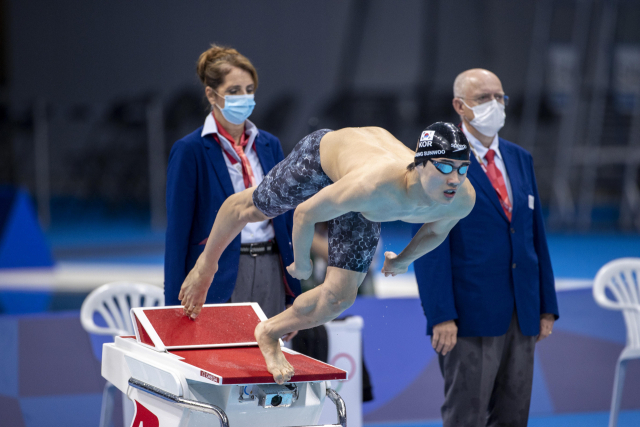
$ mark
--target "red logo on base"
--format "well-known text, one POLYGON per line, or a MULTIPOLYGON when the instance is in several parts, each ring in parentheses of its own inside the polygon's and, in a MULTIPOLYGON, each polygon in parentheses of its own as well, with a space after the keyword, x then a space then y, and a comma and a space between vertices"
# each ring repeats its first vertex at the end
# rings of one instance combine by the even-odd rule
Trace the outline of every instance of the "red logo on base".
POLYGON ((137 401, 135 401, 136 405, 136 412, 134 420, 131 427, 159 427, 159 421, 158 417, 145 407, 137 401))

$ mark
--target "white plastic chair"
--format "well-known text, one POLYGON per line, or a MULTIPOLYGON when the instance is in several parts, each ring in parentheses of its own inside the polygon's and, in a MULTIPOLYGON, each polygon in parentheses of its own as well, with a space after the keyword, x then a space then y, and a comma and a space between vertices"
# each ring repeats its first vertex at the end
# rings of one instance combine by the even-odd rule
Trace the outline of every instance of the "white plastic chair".
MULTIPOLYGON (((119 336, 126 335, 135 335, 130 315, 130 308, 164 306, 164 291, 159 287, 143 283, 119 282, 113 282, 101 286, 90 293, 83 302, 80 313, 80 317, 83 328, 88 332, 93 334, 119 336), (99 327, 94 321, 94 315, 97 311, 108 325, 99 327)), ((103 393, 100 421, 100 427, 107 427, 111 425, 111 421, 115 395, 118 389, 112 384, 107 381, 103 393)), ((122 394, 124 426, 130 425, 132 421, 134 412, 133 403, 122 394)))
POLYGON ((619 357, 616 368, 610 416, 609 427, 616 427, 620 408, 627 362, 632 359, 640 359, 640 258, 622 258, 605 264, 598 272, 595 278, 593 289, 594 300, 602 307, 614 310, 621 310, 625 321, 627 333, 627 344, 619 357))

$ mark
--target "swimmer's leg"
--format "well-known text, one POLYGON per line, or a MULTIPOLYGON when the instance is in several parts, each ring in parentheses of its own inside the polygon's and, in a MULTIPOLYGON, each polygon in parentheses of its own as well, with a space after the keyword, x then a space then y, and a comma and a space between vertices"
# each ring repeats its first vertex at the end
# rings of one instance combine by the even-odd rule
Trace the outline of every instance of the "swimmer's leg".
POLYGON ((186 315, 195 318, 199 313, 205 301, 208 289, 218 268, 218 261, 221 255, 226 248, 248 223, 262 221, 270 219, 255 207, 252 196, 256 187, 252 187, 228 197, 222 205, 217 215, 205 247, 196 264, 184 281, 179 296, 186 315))
POLYGON ((336 318, 345 310, 353 304, 357 295, 357 290, 367 274, 335 267, 328 267, 325 282, 321 285, 300 295, 289 309, 261 323, 256 327, 255 336, 266 362, 268 371, 274 376, 274 380, 279 384, 290 380, 294 373, 292 366, 286 360, 280 348, 278 339, 289 332, 311 328, 328 322, 336 318))

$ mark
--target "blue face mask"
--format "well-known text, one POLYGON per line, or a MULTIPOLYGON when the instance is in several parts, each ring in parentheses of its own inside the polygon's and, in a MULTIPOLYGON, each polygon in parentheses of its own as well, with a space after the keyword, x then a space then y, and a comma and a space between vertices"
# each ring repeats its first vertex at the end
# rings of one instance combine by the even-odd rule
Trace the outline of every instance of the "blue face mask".
POLYGON ((254 95, 250 94, 248 95, 228 95, 224 96, 225 100, 225 105, 223 109, 216 105, 226 120, 233 124, 239 125, 243 123, 251 114, 255 106, 254 95))

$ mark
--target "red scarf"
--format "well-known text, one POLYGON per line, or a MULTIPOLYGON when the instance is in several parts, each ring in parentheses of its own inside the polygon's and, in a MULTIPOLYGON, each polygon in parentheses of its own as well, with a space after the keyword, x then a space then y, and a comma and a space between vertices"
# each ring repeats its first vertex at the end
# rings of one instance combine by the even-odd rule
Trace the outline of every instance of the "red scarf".
MULTIPOLYGON (((246 189, 256 185, 255 178, 249 161, 245 153, 244 149, 248 143, 249 139, 244 131, 241 135, 239 144, 235 144, 235 140, 220 124, 214 116, 218 131, 218 133, 229 141, 241 160, 243 180, 246 189)), ((219 139, 214 134, 214 136, 232 165, 238 163, 235 157, 231 153, 227 152, 219 139)))

